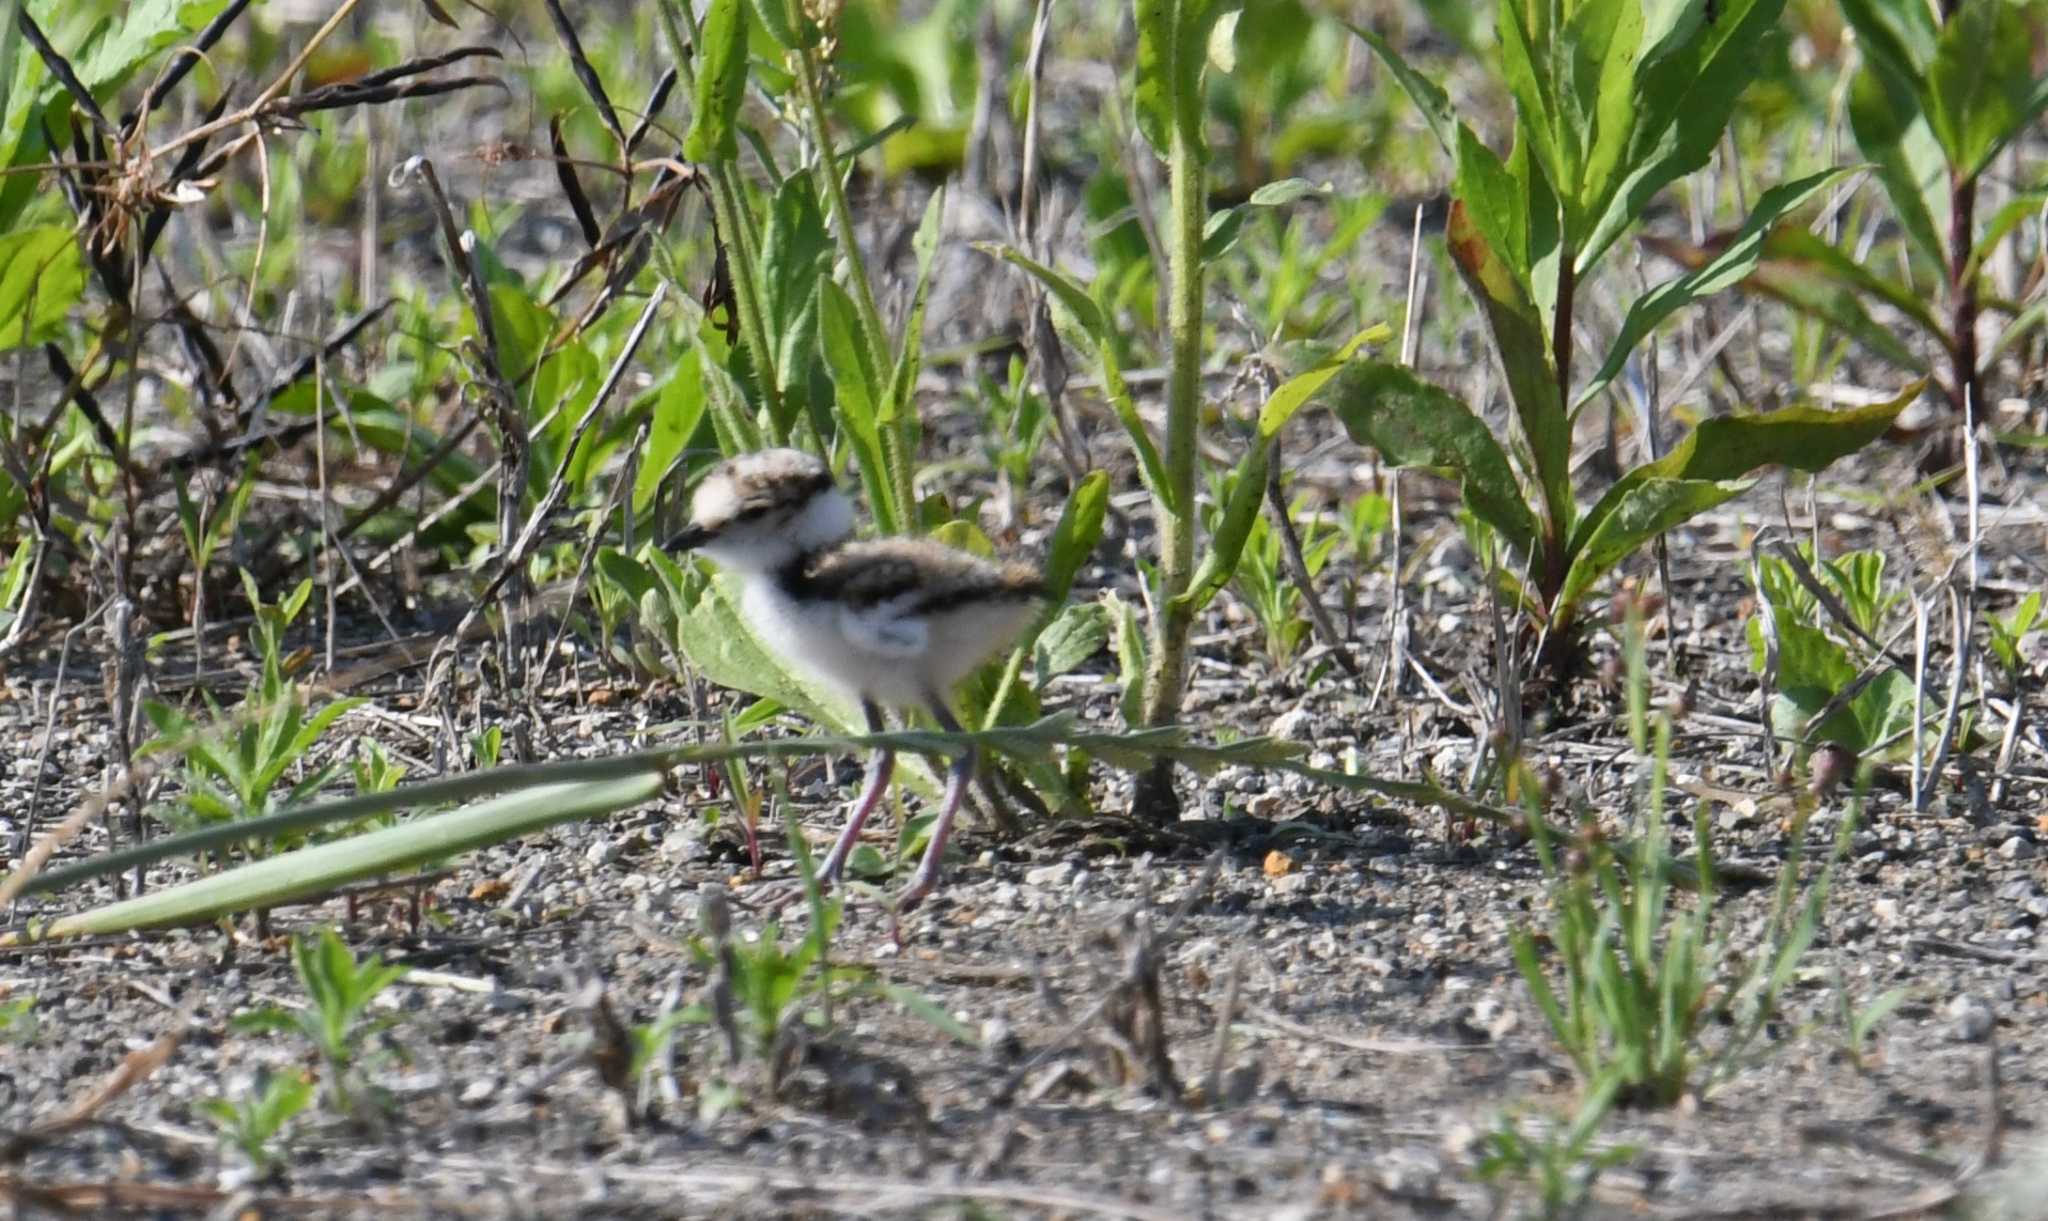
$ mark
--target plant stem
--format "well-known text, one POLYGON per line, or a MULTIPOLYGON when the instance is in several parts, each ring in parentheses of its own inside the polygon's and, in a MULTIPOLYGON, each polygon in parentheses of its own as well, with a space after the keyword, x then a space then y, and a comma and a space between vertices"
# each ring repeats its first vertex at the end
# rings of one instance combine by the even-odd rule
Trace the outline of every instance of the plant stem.
POLYGON ((1171 216, 1168 236, 1170 361, 1164 463, 1166 502, 1160 505, 1160 559, 1150 655, 1143 706, 1147 725, 1171 724, 1179 715, 1185 687, 1187 641, 1193 613, 1180 597, 1188 589, 1194 567, 1196 434, 1199 422, 1203 308, 1203 271, 1200 256, 1206 194, 1204 165, 1185 124, 1173 123, 1169 162, 1171 216))
MULTIPOLYGON (((830 205, 842 254, 846 262, 871 367, 876 378, 887 378, 895 365, 853 222, 826 113, 814 49, 806 45, 796 53, 803 104, 817 151, 814 166, 821 190, 830 205)), ((913 429, 917 416, 908 401, 881 405, 885 421, 893 425, 881 431, 898 528, 915 533, 916 518, 912 468, 916 445, 913 429)), ((914 387, 906 390, 906 398, 914 392, 914 387)))
MULTIPOLYGON (((1952 309, 1951 338, 1952 368, 1951 404, 1957 427, 1961 427, 1968 408, 1983 410, 1976 329, 1979 308, 1975 276, 1968 267, 1973 244, 1977 178, 1957 175, 1952 176, 1949 245, 1949 290, 1952 309)), ((1937 447, 1937 453, 1960 454, 1960 449, 1952 437, 1937 447)), ((1944 457, 1942 465, 1951 465, 1954 457, 1944 457)))

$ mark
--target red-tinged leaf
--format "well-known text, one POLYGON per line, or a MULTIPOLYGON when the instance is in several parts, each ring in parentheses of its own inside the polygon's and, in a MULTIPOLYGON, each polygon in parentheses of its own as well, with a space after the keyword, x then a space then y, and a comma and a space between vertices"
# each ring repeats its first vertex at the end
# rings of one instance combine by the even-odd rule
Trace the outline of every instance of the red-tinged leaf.
POLYGON ((1552 534, 1560 537, 1570 529, 1573 512, 1569 466, 1569 428, 1545 332, 1531 298, 1511 268, 1492 248, 1461 200, 1452 200, 1445 238, 1463 279, 1483 310, 1501 359, 1516 414, 1535 464, 1535 477, 1543 495, 1552 534))

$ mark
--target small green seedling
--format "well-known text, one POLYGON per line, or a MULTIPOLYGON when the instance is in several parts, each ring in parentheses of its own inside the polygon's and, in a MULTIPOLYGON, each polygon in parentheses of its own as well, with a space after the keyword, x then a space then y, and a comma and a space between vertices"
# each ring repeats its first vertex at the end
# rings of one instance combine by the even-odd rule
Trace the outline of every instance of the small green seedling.
POLYGON ((332 929, 322 929, 317 936, 294 936, 291 946, 294 968, 311 1004, 287 1009, 271 1006, 238 1015, 233 1022, 238 1030, 299 1034, 312 1044, 323 1066, 321 1085, 326 1102, 345 1114, 357 1115, 366 1096, 360 1079, 364 1051, 373 1038, 396 1021, 392 1016, 369 1018, 367 1009, 376 996, 405 975, 406 967, 383 963, 377 955, 358 961, 332 929))
POLYGON ((1616 1100, 1619 1077, 1612 1074, 1587 1091, 1568 1126, 1548 1121, 1539 1133, 1527 1132, 1512 1114, 1503 1113, 1485 1139, 1486 1151, 1477 1168, 1479 1178, 1498 1189, 1505 1183, 1529 1184, 1536 1192, 1541 1218, 1575 1217, 1588 1201, 1600 1174, 1633 1158, 1639 1150, 1629 1145, 1594 1148, 1594 1143, 1616 1100))
POLYGON ((0 1001, 0 1041, 25 1045, 34 1039, 38 1028, 38 1021, 33 1011, 37 998, 31 994, 0 1001))
POLYGON ((301 762, 334 722, 363 701, 358 698, 335 699, 313 710, 303 690, 288 677, 282 639, 285 630, 304 608, 313 588, 308 579, 275 605, 266 605, 246 571, 243 582, 256 616, 252 633, 262 666, 258 683, 246 696, 244 708, 228 719, 208 700, 214 720, 230 722, 224 731, 210 731, 177 709, 152 701, 144 709, 160 735, 145 746, 144 751, 182 750, 186 788, 167 816, 179 829, 259 817, 304 802, 326 787, 341 770, 337 761, 305 773, 301 762), (285 787, 286 779, 296 768, 304 774, 285 787))
POLYGON ((316 1091, 313 1080, 298 1072, 265 1073, 254 1088, 237 1101, 219 1098, 202 1101, 197 1108, 215 1125, 223 1144, 241 1154, 260 1177, 269 1175, 284 1152, 278 1141, 288 1126, 312 1101, 316 1091))
POLYGON ((2041 591, 2029 592, 2006 616, 1990 616, 1987 620, 1990 632, 1989 647, 2005 672, 2008 682, 2016 686, 2025 668, 2020 646, 2025 638, 2048 625, 2043 613, 2043 595, 2041 591))

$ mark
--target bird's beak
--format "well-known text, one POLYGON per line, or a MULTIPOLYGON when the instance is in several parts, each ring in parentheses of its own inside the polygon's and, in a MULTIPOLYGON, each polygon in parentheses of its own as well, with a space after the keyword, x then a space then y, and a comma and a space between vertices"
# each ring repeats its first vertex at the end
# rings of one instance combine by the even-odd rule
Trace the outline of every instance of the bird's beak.
POLYGON ((695 550, 711 539, 712 531, 696 523, 691 523, 675 534, 663 544, 665 551, 678 552, 695 550))

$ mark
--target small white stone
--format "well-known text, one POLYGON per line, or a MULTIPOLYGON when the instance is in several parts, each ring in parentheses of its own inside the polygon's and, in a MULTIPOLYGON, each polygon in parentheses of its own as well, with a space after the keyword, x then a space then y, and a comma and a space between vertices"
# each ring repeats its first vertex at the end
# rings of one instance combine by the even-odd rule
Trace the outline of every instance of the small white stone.
POLYGON ((2035 852, 2034 844, 2022 837, 2015 834, 2000 844, 1997 850, 1999 856, 2007 860, 2026 860, 2032 858, 2035 852))
POLYGON ((1268 730, 1269 735, 1278 739, 1291 741, 1304 739, 1312 717, 1306 708, 1297 707, 1276 717, 1271 723, 1268 730))
POLYGON ((1872 905, 1873 914, 1882 923, 1888 926, 1896 926, 1901 920, 1901 909, 1899 900, 1889 897, 1876 900, 1872 905))
POLYGON ((1033 886, 1063 888, 1071 884, 1076 868, 1071 862, 1062 861, 1028 870, 1024 876, 1025 884, 1033 886))

